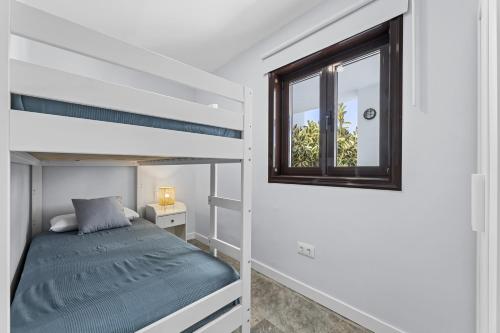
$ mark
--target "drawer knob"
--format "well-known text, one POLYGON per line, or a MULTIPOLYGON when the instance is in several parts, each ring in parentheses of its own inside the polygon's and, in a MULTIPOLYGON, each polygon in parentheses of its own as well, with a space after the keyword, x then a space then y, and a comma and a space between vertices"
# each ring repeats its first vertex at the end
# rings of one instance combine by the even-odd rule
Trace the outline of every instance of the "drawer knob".
POLYGON ((171 223, 174 223, 176 221, 173 219, 172 218, 171 223))

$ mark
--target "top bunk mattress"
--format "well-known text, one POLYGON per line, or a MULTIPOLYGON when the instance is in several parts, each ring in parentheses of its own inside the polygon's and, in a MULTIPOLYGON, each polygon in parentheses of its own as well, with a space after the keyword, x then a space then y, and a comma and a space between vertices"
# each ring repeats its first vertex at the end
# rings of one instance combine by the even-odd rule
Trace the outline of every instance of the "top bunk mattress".
POLYGON ((241 131, 200 124, 193 123, 157 117, 91 106, 65 102, 11 93, 11 109, 16 110, 70 117, 125 124, 187 132, 217 136, 241 139, 241 131))
MULTIPOLYGON (((160 228, 145 219, 135 219, 131 226, 82 235, 72 232, 60 233, 46 232, 34 238, 29 249, 24 269, 11 308, 11 332, 49 332, 53 333, 72 332, 134 332, 240 279, 238 273, 228 265, 160 228)), ((201 322, 186 331, 190 332, 205 323, 201 322)), ((218 313, 223 312, 232 306, 228 305, 218 313)))

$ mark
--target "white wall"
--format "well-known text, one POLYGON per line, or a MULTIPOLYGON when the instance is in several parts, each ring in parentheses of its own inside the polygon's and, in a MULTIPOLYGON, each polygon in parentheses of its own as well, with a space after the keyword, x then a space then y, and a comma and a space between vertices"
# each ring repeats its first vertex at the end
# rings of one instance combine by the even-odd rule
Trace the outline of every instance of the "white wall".
POLYGON ((27 244, 31 236, 31 170, 30 166, 26 165, 11 163, 11 173, 10 208, 11 212, 10 231, 11 247, 10 252, 11 256, 10 261, 10 274, 11 284, 14 278, 24 251, 27 244))
MULTIPOLYGON (((469 176, 473 171, 475 152, 475 94, 476 90, 475 25, 477 5, 475 0, 462 0, 459 6, 452 0, 418 0, 419 18, 418 108, 410 108, 410 20, 405 16, 404 31, 403 188, 402 192, 343 188, 272 184, 267 183, 268 82, 260 55, 289 38, 290 32, 300 32, 330 16, 338 9, 336 1, 326 2, 274 35, 251 48, 220 69, 218 74, 254 88, 254 175, 252 254, 253 258, 406 332, 417 333, 469 333, 475 330, 475 241, 469 225, 469 176), (297 239, 316 246, 316 259, 312 260, 295 254, 297 239)), ((229 186, 224 191, 238 193, 239 167, 227 167, 219 172, 222 186, 229 186)), ((236 223, 226 223, 221 239, 238 239, 239 229, 236 223)), ((207 234, 208 219, 197 219, 197 231, 207 234)))

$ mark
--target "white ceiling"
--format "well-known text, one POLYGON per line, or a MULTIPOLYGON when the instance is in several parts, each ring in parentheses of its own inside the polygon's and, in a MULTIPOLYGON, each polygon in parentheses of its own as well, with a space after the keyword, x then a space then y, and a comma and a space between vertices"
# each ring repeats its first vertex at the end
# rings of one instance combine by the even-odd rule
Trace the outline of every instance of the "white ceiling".
POLYGON ((223 65, 238 54, 319 4, 322 0, 154 0, 20 0, 23 2, 136 45, 144 47, 207 70, 212 71, 223 65))

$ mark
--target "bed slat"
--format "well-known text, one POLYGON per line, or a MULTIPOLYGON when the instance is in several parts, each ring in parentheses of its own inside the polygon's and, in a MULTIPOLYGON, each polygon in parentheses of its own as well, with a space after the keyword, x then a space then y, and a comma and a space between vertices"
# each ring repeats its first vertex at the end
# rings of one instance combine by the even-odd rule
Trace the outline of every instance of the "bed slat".
POLYGON ((239 159, 232 160, 230 159, 217 159, 209 158, 203 159, 181 158, 176 158, 174 159, 160 159, 154 160, 140 161, 137 163, 141 166, 167 165, 180 165, 203 164, 209 164, 216 163, 220 164, 233 163, 240 163, 239 159))
POLYGON ((241 325, 242 315, 242 305, 236 307, 214 320, 194 332, 195 333, 230 333, 237 329, 241 325))
POLYGON ((190 87, 219 95, 242 102, 244 98, 244 90, 242 86, 197 68, 148 50, 132 45, 83 26, 16 1, 12 1, 12 13, 11 32, 16 35, 108 62, 132 69, 151 74, 186 85, 190 87))

